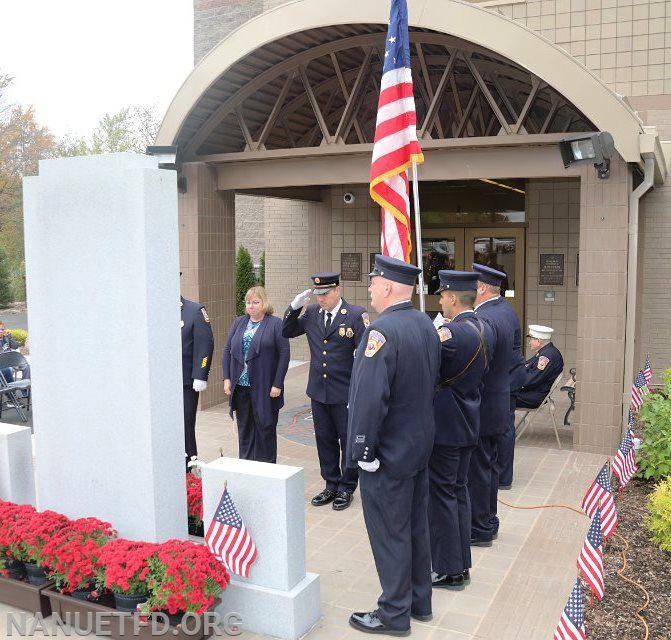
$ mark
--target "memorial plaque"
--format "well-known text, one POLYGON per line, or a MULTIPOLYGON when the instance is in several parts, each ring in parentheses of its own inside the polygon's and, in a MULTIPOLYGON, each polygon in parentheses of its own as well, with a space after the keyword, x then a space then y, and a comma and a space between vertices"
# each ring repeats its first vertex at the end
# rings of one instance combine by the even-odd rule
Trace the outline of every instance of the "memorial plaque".
POLYGON ((539 285, 559 286, 563 286, 564 282, 564 254, 540 254, 539 259, 539 285))
POLYGON ((341 274, 340 279, 343 281, 361 281, 362 253, 341 253, 341 269, 340 267, 341 274))

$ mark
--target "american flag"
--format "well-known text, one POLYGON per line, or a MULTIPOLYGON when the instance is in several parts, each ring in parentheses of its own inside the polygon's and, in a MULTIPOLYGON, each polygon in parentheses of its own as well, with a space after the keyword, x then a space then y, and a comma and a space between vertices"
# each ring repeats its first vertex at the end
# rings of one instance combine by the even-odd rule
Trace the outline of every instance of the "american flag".
POLYGON ((577 566, 591 590, 598 600, 602 599, 604 595, 603 554, 602 544, 603 540, 601 529, 601 513, 599 508, 597 508, 593 517, 579 556, 577 562, 577 566))
POLYGON ((651 367, 650 358, 648 353, 646 356, 644 367, 642 371, 645 379, 646 385, 652 380, 653 374, 651 367))
POLYGON ((392 0, 389 26, 386 39, 383 70, 370 175, 370 197, 381 206, 381 253, 410 263, 411 240, 410 235, 409 192, 407 169, 413 162, 420 163, 425 159, 417 138, 415 105, 411 72, 408 25, 408 16, 406 0, 392 0))
POLYGON ((648 392, 645 377, 642 371, 639 371, 632 386, 632 391, 631 406, 634 412, 637 412, 643 403, 643 398, 648 392))
POLYGON ((617 526, 618 519, 612 492, 612 488, 610 480, 608 462, 602 468, 588 490, 583 499, 582 508, 589 517, 592 518, 597 509, 601 508, 601 525, 603 537, 606 539, 610 536, 617 526))
POLYGON ((237 511, 226 488, 222 496, 205 538, 208 549, 220 562, 224 563, 230 572, 243 576, 248 578, 250 568, 257 557, 256 547, 244 525, 241 517, 237 511))
POLYGON ((558 625, 554 635, 554 640, 585 640, 586 636, 584 621, 584 617, 583 600, 580 580, 577 578, 567 603, 563 611, 558 625))
MULTIPOLYGON (((613 471, 620 481, 620 485, 623 489, 637 470, 633 437, 633 433, 630 427, 622 438, 620 446, 615 456, 612 461, 612 467, 613 471)), ((632 426, 633 417, 630 410, 629 419, 629 425, 632 426)))

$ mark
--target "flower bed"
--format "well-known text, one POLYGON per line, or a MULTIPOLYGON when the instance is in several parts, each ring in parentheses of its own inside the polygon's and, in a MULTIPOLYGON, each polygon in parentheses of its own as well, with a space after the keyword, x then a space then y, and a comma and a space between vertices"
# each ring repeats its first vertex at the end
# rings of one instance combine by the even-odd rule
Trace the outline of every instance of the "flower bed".
POLYGON ((187 507, 189 534, 203 537, 204 533, 203 528, 203 509, 202 486, 202 480, 197 474, 195 469, 194 473, 186 473, 187 502, 187 507))

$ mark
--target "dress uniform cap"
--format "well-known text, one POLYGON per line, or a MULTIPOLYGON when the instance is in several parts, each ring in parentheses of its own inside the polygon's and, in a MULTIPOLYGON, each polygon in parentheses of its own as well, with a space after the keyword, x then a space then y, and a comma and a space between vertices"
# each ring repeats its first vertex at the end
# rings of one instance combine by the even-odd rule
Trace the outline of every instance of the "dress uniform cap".
POLYGON ((474 272, 478 275, 478 280, 486 284, 495 285, 500 285, 507 276, 504 272, 500 271, 488 266, 476 263, 473 263, 472 267, 474 272))
POLYGON ((321 273, 313 275, 312 279, 314 283, 314 288, 312 293, 316 295, 325 294, 334 288, 339 285, 340 273, 331 272, 327 273, 321 273))
POLYGON ((392 257, 376 254, 374 267, 369 276, 380 276, 392 281, 407 285, 414 285, 418 274, 421 273, 421 269, 413 265, 392 257))
POLYGON ((438 273, 440 280, 440 285, 437 291, 439 293, 445 290, 456 291, 477 291, 478 274, 473 272, 450 270, 440 270, 438 273))
POLYGON ((550 340, 553 332, 553 328, 545 326, 539 325, 529 325, 529 337, 531 337, 543 340, 550 340))

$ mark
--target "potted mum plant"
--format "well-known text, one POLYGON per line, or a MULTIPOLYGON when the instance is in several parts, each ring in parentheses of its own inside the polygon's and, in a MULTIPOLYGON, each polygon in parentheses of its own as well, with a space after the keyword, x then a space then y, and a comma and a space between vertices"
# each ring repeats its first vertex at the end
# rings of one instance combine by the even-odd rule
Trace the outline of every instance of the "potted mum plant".
POLYGON ((44 546, 41 554, 43 566, 48 567, 50 579, 54 582, 55 588, 62 593, 71 595, 76 598, 97 600, 96 596, 102 586, 101 578, 103 566, 100 560, 103 546, 110 540, 116 537, 116 532, 109 523, 93 518, 82 518, 71 522, 68 526, 59 531, 44 546))
POLYGON ((187 500, 188 526, 188 534, 202 537, 204 536, 203 513, 202 480, 199 476, 194 473, 186 473, 187 500))
POLYGON ((20 580, 27 577, 23 560, 19 557, 18 542, 16 535, 16 522, 31 517, 35 510, 32 505, 20 505, 10 502, 0 501, 0 575, 10 578, 20 580))
POLYGON ((230 577, 225 566, 216 560, 205 546, 187 541, 179 540, 170 540, 161 544, 156 554, 149 558, 149 568, 148 582, 150 594, 148 600, 138 608, 143 612, 160 611, 168 614, 171 624, 176 625, 184 614, 188 612, 202 614, 213 606, 216 598, 228 585, 230 577))
POLYGON ((149 596, 149 586, 150 560, 157 552, 160 545, 156 543, 133 541, 120 538, 108 541, 102 548, 98 560, 103 570, 97 583, 113 592, 116 609, 129 612, 136 611, 138 605, 146 601, 149 596))

